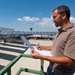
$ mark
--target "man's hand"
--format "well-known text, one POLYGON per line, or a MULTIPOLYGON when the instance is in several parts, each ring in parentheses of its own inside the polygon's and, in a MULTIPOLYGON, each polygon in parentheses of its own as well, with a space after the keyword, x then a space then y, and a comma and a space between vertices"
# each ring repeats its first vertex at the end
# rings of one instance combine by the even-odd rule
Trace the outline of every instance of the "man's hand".
POLYGON ((32 49, 31 53, 30 53, 32 57, 36 59, 40 59, 40 54, 33 49, 32 49))
POLYGON ((39 46, 41 45, 40 44, 36 45, 36 48, 39 50, 43 50, 43 46, 39 46))

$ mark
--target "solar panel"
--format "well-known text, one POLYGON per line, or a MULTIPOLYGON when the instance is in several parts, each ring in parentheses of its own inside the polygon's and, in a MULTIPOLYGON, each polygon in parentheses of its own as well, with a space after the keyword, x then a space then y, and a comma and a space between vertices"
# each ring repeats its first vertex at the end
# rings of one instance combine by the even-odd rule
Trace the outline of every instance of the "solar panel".
POLYGON ((26 35, 28 34, 37 35, 35 34, 40 35, 54 35, 58 32, 32 32, 20 31, 8 30, 1 30, 0 33, 0 35, 17 35, 15 34, 22 35, 26 35))

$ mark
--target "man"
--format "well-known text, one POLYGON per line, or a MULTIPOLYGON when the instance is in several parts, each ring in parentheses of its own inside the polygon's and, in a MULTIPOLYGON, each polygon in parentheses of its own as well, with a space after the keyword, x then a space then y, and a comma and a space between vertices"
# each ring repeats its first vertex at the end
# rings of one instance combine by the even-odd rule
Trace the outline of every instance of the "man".
POLYGON ((75 29, 74 24, 71 23, 69 19, 70 19, 70 11, 69 7, 65 6, 66 5, 62 5, 58 7, 53 10, 52 14, 53 18, 53 22, 54 22, 56 27, 60 26, 59 32, 58 33, 56 37, 53 42, 53 46, 38 46, 36 47, 40 50, 44 49, 53 51, 52 52, 52 55, 54 56, 45 56, 40 54, 33 49, 32 52, 33 50, 33 54, 31 51, 31 54, 33 58, 46 60, 50 62, 50 66, 49 64, 47 71, 47 75, 73 75, 75 67, 75 29))

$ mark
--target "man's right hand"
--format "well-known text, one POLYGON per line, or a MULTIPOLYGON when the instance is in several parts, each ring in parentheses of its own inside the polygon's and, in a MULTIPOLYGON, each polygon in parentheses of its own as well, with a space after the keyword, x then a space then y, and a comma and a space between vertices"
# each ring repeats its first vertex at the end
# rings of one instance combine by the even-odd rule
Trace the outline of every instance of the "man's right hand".
POLYGON ((36 48, 39 50, 43 50, 43 46, 40 46, 39 44, 35 46, 37 47, 36 48))

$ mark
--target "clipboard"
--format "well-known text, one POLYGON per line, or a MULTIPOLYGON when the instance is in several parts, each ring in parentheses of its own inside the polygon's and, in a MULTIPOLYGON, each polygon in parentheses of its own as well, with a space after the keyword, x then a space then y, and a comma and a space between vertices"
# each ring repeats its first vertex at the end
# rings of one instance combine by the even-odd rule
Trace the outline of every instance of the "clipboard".
POLYGON ((26 38, 27 37, 21 36, 21 38, 27 45, 27 47, 28 45, 31 50, 33 47, 26 38))
POLYGON ((28 45, 31 50, 32 48, 36 49, 34 50, 41 54, 47 56, 52 56, 51 52, 43 50, 41 51, 37 49, 35 48, 37 47, 33 47, 29 42, 24 36, 21 36, 21 38, 27 45, 27 47, 28 45))

